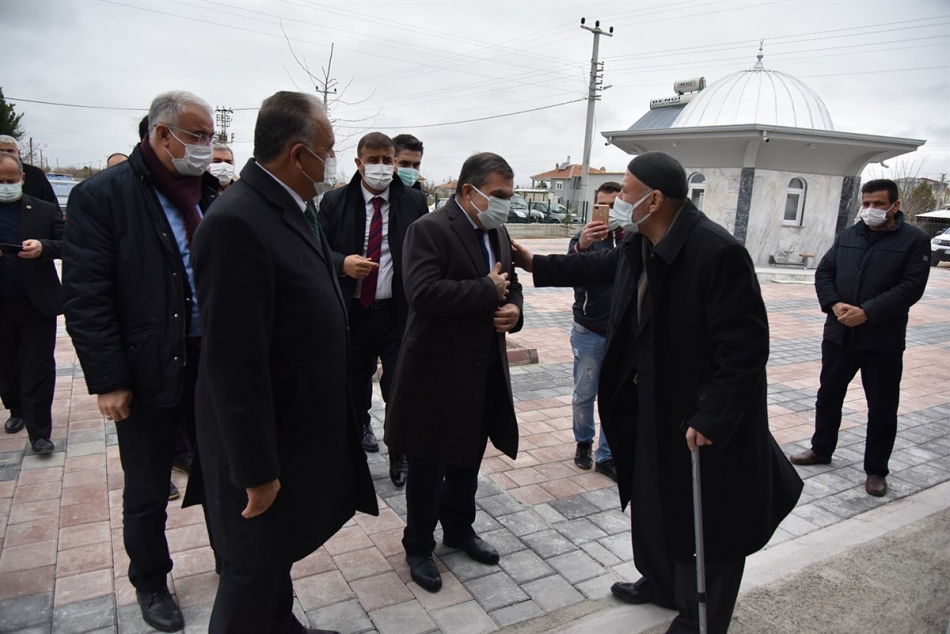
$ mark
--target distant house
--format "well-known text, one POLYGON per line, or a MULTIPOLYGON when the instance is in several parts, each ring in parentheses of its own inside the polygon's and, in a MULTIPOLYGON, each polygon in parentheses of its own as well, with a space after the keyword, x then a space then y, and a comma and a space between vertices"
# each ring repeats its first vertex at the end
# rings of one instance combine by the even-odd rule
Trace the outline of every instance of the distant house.
POLYGON ((556 166, 553 170, 532 176, 532 187, 546 187, 551 192, 554 201, 576 210, 589 209, 593 203, 594 193, 601 184, 608 181, 621 181, 623 176, 623 172, 608 172, 605 167, 597 168, 590 168, 588 174, 588 200, 584 201, 579 200, 582 169, 582 165, 570 163, 568 156, 568 161, 556 166))
POLYGON ((433 191, 436 198, 440 199, 446 199, 454 195, 457 187, 457 180, 453 180, 446 183, 436 186, 433 191))

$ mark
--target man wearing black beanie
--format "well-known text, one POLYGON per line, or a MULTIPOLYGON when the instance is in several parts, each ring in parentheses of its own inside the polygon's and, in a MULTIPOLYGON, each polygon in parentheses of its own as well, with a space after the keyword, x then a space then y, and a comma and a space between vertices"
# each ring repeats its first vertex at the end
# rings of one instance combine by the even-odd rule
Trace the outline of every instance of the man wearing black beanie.
POLYGON ((599 385, 599 412, 616 462, 621 506, 631 503, 634 562, 643 576, 637 583, 615 583, 612 592, 629 603, 653 603, 679 611, 668 633, 698 632, 699 626, 691 485, 691 451, 702 451, 702 468, 708 633, 727 632, 747 557, 764 546, 782 519, 793 509, 804 486, 768 431, 766 364, 769 348, 767 315, 750 256, 742 244, 688 201, 686 172, 675 158, 662 152, 647 152, 630 161, 610 218, 627 231, 620 247, 581 258, 566 256, 535 256, 515 242, 515 264, 533 273, 535 286, 614 285, 614 294, 599 385))

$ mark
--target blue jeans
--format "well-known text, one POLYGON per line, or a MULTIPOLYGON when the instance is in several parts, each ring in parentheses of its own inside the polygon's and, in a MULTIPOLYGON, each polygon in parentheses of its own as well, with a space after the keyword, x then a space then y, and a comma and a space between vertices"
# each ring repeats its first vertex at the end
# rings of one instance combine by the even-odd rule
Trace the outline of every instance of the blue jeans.
MULTIPOLYGON (((605 350, 605 338, 575 322, 572 329, 571 342, 574 359, 573 375, 574 379, 574 390, 572 402, 573 410, 573 429, 576 442, 592 442, 595 433, 594 404, 598 389, 599 377, 605 350)), ((601 427, 598 447, 595 454, 595 461, 600 462, 612 459, 612 455, 602 428, 601 427)))

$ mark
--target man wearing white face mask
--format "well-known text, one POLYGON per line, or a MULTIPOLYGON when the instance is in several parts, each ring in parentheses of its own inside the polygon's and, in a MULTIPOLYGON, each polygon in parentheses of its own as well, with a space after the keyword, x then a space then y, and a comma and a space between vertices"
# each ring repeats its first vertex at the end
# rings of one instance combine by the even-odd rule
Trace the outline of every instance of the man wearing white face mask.
MULTIPOLYGON (((405 185, 402 179, 394 177, 394 143, 387 135, 373 131, 361 138, 357 146, 357 172, 347 186, 328 193, 321 202, 320 222, 325 231, 343 292, 351 300, 348 309, 351 338, 350 382, 354 404, 363 432, 363 449, 369 452, 378 452, 378 442, 371 425, 372 381, 377 369, 377 359, 381 359, 383 372, 380 383, 383 400, 388 403, 409 309, 403 285, 403 242, 409 225, 429 212, 425 195, 405 185)), ((405 485, 407 468, 404 456, 390 450, 390 477, 397 488, 405 485)))
POLYGON ((148 116, 148 133, 126 161, 83 181, 70 193, 63 262, 63 278, 67 324, 91 394, 97 394, 100 413, 115 423, 125 480, 123 503, 124 541, 130 560, 129 573, 145 622, 162 631, 176 631, 183 626, 182 616, 165 583, 172 564, 164 532, 170 473, 179 424, 194 429, 194 395, 202 329, 196 301, 191 253, 192 239, 206 207, 217 192, 201 186, 212 158, 213 112, 209 104, 190 92, 172 91, 154 98, 148 116))
POLYGON ((900 207, 897 184, 890 180, 878 179, 863 184, 860 221, 837 235, 833 244, 816 269, 815 282, 821 310, 827 314, 822 345, 822 367, 816 405, 816 428, 812 440, 812 448, 789 458, 796 465, 829 464, 836 446, 844 399, 850 382, 860 369, 868 405, 867 436, 864 461, 866 493, 879 497, 887 493, 888 462, 896 437, 903 353, 909 310, 924 294, 930 270, 930 242, 922 231, 905 223, 900 207))
POLYGON ((213 148, 212 161, 208 168, 208 172, 213 176, 218 179, 218 192, 221 193, 234 181, 235 169, 233 152, 227 144, 221 143, 214 143, 213 148))

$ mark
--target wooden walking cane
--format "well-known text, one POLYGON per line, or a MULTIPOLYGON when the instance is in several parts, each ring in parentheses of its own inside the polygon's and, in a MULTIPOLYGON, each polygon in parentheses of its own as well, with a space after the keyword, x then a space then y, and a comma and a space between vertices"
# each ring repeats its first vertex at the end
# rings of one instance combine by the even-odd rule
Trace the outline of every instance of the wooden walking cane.
POLYGON ((699 619, 699 628, 700 634, 707 634, 706 595, 702 511, 700 456, 700 447, 698 446, 692 452, 692 484, 694 525, 696 556, 697 584, 699 619))

